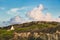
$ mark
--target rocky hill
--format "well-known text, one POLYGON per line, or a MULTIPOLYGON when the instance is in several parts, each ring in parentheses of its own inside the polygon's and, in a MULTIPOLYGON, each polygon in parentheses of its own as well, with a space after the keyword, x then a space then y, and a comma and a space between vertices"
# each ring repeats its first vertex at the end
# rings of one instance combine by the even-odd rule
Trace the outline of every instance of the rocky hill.
POLYGON ((35 31, 39 32, 37 31, 42 32, 47 32, 52 33, 56 31, 57 29, 58 31, 60 27, 60 23, 56 22, 51 22, 39 21, 34 21, 30 22, 21 24, 16 24, 5 27, 2 29, 7 29, 7 30, 11 28, 13 26, 15 29, 15 31, 20 32, 31 31, 35 31))
POLYGON ((60 36, 57 35, 60 35, 60 23, 56 22, 52 22, 40 21, 34 21, 30 22, 21 24, 17 24, 11 25, 1 28, 0 29, 0 40, 51 40, 49 39, 54 40, 60 40, 60 36), (11 30, 11 28, 13 25, 14 30, 11 30))

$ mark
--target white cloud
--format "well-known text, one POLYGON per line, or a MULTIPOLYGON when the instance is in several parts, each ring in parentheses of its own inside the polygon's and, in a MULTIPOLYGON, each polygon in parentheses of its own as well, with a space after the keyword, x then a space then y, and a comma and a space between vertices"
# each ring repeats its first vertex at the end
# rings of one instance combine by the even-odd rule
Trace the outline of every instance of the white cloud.
POLYGON ((16 16, 13 18, 11 18, 10 23, 14 24, 19 23, 23 22, 22 21, 22 18, 20 16, 16 16))
POLYGON ((49 13, 46 13, 46 15, 44 15, 42 10, 44 10, 44 6, 41 4, 37 7, 36 7, 31 11, 27 13, 27 16, 32 19, 38 21, 55 21, 60 22, 60 18, 57 19, 52 17, 51 13, 47 12, 49 13))
POLYGON ((22 17, 18 15, 16 16, 12 18, 11 18, 9 22, 11 23, 9 24, 19 24, 29 22, 31 22, 31 20, 27 20, 22 18, 22 17))
POLYGON ((15 16, 13 19, 12 17, 10 21, 8 21, 12 24, 14 24, 17 23, 15 24, 22 23, 27 22, 27 21, 20 17, 19 14, 21 13, 22 15, 21 10, 25 10, 30 7, 23 7, 21 8, 13 8, 7 11, 7 14, 15 16))
POLYGON ((7 11, 6 13, 10 15, 20 15, 18 14, 22 12, 19 11, 26 9, 27 9, 27 7, 24 7, 20 8, 13 8, 7 11))
POLYGON ((59 22, 60 22, 60 18, 57 18, 56 21, 59 22))
POLYGON ((45 21, 53 21, 53 19, 51 13, 46 13, 45 17, 45 21))
POLYGON ((14 8, 9 11, 14 12, 15 12, 19 10, 19 8, 14 8))
POLYGON ((44 7, 41 3, 38 7, 38 10, 42 11, 44 8, 44 7))
POLYGON ((14 9, 9 9, 11 10, 7 11, 7 15, 8 14, 14 15, 15 13, 15 15, 19 13, 19 11, 18 13, 19 8, 12 8, 14 9))
POLYGON ((35 20, 42 20, 44 17, 44 15, 42 11, 43 9, 43 5, 41 3, 40 5, 36 7, 26 15, 30 16, 29 17, 35 20))

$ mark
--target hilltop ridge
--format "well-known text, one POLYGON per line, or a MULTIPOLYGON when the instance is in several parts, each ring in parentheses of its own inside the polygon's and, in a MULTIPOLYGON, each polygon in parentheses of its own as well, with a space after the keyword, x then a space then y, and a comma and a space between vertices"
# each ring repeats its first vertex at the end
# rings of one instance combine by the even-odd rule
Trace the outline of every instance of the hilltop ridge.
POLYGON ((56 31, 57 30, 59 30, 60 32, 59 27, 60 29, 59 25, 60 27, 60 23, 56 22, 52 22, 40 21, 34 21, 25 23, 21 24, 18 24, 10 25, 6 27, 2 28, 4 29, 8 29, 6 30, 11 29, 12 25, 14 27, 16 32, 22 32, 26 31, 24 32, 30 31, 34 31, 39 32, 37 31, 41 32, 45 32, 52 33, 56 31))

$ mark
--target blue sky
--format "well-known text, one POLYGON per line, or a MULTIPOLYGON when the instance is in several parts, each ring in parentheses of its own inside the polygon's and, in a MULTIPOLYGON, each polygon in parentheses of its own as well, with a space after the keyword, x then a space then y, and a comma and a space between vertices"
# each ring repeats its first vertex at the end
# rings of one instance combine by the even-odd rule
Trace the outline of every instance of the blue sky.
POLYGON ((7 21, 13 17, 17 15, 22 16, 20 17, 26 18, 25 14, 29 11, 33 9, 35 7, 41 4, 43 4, 45 6, 43 7, 47 9, 43 11, 45 12, 43 13, 48 12, 50 12, 54 18, 58 18, 56 17, 60 16, 60 0, 0 0, 0 22, 3 21, 7 21), (21 10, 20 9, 18 14, 17 12, 15 13, 6 13, 12 9, 14 9, 15 8, 20 8, 21 10))

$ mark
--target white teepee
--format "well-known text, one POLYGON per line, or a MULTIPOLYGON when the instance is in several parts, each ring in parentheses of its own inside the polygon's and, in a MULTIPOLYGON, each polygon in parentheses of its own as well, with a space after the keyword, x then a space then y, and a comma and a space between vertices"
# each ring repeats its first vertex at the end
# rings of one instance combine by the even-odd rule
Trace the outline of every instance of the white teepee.
POLYGON ((11 30, 14 30, 14 27, 12 25, 11 30))

